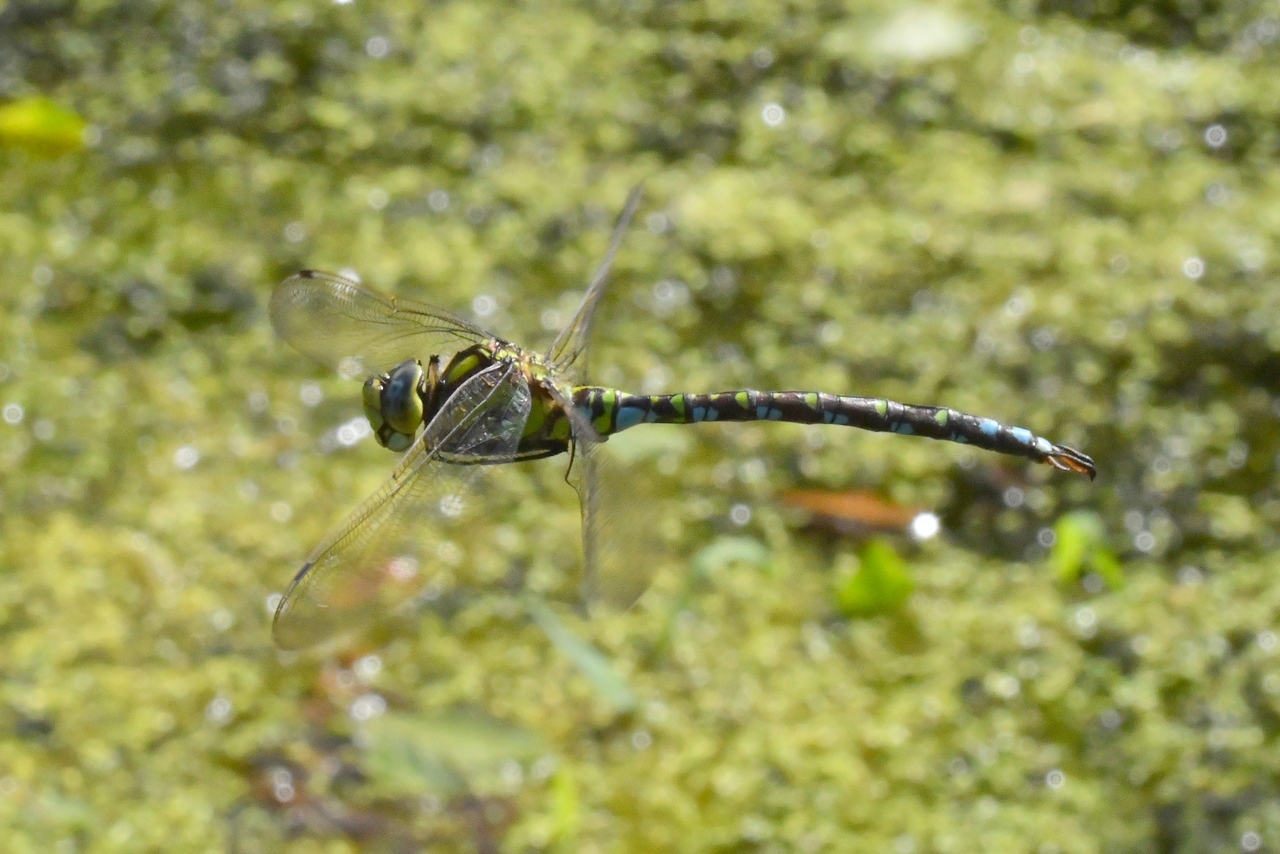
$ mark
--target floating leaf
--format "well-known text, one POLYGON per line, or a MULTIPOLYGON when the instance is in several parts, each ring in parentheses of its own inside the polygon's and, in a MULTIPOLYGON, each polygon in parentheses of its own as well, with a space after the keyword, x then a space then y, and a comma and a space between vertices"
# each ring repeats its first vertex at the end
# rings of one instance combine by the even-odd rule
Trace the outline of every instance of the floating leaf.
POLYGON ((516 726, 491 719, 477 712, 454 711, 420 715, 389 714, 371 721, 365 726, 366 750, 366 769, 380 790, 390 794, 420 795, 425 791, 448 794, 462 790, 481 791, 496 784, 501 766, 511 760, 530 761, 546 753, 548 749, 538 736, 516 726))
POLYGON ((559 651, 566 656, 590 683, 602 699, 620 713, 631 712, 636 706, 636 698, 624 677, 614 666, 608 657, 570 630, 542 600, 530 599, 527 606, 529 614, 559 651))
POLYGON ((1095 537, 1093 521, 1088 514, 1073 513, 1062 516, 1056 523, 1054 529, 1055 537, 1050 559, 1056 577, 1064 583, 1076 581, 1082 571, 1087 554, 1095 537))
POLYGON ((568 767, 562 767, 555 774, 551 782, 551 791, 553 826, 553 833, 558 840, 571 840, 576 834, 581 822, 581 800, 576 779, 568 767))
POLYGON ((1123 585, 1124 581, 1122 566, 1120 562, 1106 546, 1100 543, 1095 547, 1090 556, 1090 563, 1095 573, 1099 576, 1113 589, 1118 589, 1123 585))
POLYGON ((1063 515, 1054 525, 1055 539, 1049 557, 1055 576, 1064 584, 1074 583, 1087 568, 1092 570, 1114 589, 1124 584, 1121 564, 1107 546, 1105 540, 1105 528, 1097 514, 1089 511, 1078 511, 1063 515))
POLYGON ((843 533, 862 531, 902 531, 922 512, 919 508, 894 503, 871 492, 855 491, 791 490, 781 494, 781 501, 784 505, 806 510, 819 520, 843 533))
POLYGON ((698 551, 691 560, 692 572, 686 573, 683 588, 670 608, 667 626, 658 642, 660 648, 670 643, 678 614, 692 606, 695 590, 699 584, 726 567, 735 564, 747 564, 763 570, 771 567, 771 556, 769 550, 758 541, 748 537, 721 536, 698 551))
POLYGON ((0 144, 20 147, 39 155, 57 156, 83 148, 86 122, 74 111, 50 99, 37 97, 17 100, 0 106, 0 144))
POLYGON ((886 613, 896 609, 904 603, 914 588, 914 584, 907 570, 905 562, 887 541, 879 539, 870 542, 860 551, 857 569, 837 581, 835 592, 836 604, 843 614, 853 617, 866 617, 886 613))
POLYGON ((695 572, 700 577, 706 577, 731 564, 744 563, 765 569, 769 564, 769 553, 765 546, 756 540, 746 537, 725 536, 720 537, 697 552, 692 561, 695 572))

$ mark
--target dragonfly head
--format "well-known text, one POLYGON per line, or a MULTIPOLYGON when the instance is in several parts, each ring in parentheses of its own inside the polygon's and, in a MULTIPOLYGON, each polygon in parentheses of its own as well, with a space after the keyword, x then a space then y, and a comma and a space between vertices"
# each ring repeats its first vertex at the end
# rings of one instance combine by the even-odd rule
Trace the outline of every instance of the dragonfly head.
POLYGON ((412 444, 418 428, 422 426, 426 400, 435 383, 435 377, 438 370, 436 360, 432 360, 430 378, 418 360, 410 359, 401 363, 385 374, 370 377, 363 387, 363 408, 379 444, 398 453, 405 450, 412 444))

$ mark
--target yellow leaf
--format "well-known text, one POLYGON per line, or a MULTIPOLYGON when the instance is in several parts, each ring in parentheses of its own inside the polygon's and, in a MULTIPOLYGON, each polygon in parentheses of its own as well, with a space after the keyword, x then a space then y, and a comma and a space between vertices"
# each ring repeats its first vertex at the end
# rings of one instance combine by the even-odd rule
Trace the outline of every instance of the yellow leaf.
POLYGON ((54 157, 83 149, 86 122, 74 111, 42 96, 17 100, 0 106, 0 145, 19 147, 38 155, 54 157))

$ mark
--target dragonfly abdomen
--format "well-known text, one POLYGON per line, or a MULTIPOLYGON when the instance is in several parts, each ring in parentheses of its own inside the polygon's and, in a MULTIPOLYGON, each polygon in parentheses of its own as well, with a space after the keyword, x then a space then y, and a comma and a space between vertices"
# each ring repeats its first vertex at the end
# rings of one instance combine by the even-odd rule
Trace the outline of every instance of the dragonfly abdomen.
POLYGON ((644 423, 667 423, 680 424, 725 421, 777 421, 806 424, 830 424, 968 444, 981 449, 1023 457, 1064 470, 1095 476, 1096 469, 1091 458, 1077 450, 1051 442, 1024 428, 1006 425, 993 419, 971 415, 944 407, 911 405, 885 399, 844 396, 815 392, 746 390, 705 394, 636 395, 610 389, 580 388, 574 402, 589 415, 596 429, 604 436, 644 423))

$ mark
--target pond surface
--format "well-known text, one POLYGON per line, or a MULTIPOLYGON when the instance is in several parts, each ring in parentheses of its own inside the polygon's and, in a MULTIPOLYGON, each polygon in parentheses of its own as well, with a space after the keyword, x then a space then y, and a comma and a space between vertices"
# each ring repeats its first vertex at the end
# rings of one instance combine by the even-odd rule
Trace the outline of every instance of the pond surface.
POLYGON ((219 3, 10 4, 0 5, 0 750, 0 847, 7 851, 571 851, 1222 852, 1280 847, 1280 667, 1276 460, 1280 449, 1280 180, 1274 73, 1280 50, 1277 10, 1260 4, 788 4, 219 3), (813 390, 943 405, 1024 426, 1097 459, 1096 482, 956 445, 844 429, 763 424, 638 427, 617 439, 614 493, 630 591, 649 588, 630 609, 579 608, 579 510, 563 457, 502 467, 487 480, 483 516, 435 551, 472 580, 451 595, 428 596, 345 645, 285 654, 271 644, 271 608, 314 543, 388 476, 397 458, 369 439, 358 384, 312 364, 273 336, 265 308, 274 285, 302 267, 348 272, 373 288, 431 301, 525 346, 546 349, 581 297, 629 188, 644 179, 648 188, 599 314, 590 364, 596 381, 647 393, 745 388, 813 390))

